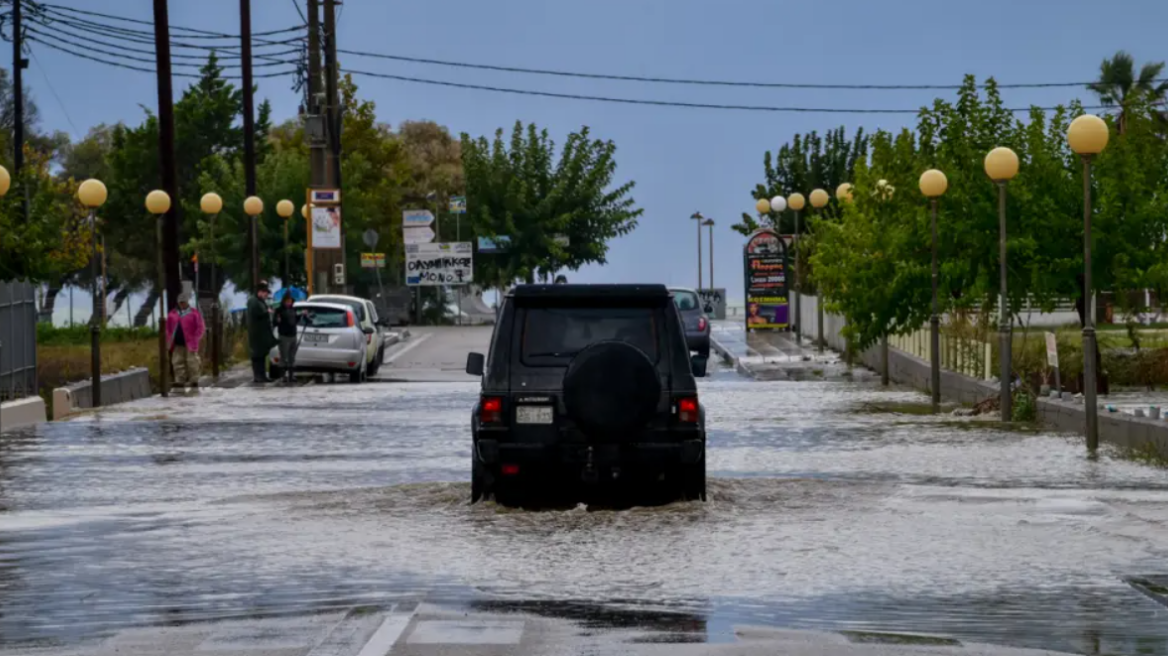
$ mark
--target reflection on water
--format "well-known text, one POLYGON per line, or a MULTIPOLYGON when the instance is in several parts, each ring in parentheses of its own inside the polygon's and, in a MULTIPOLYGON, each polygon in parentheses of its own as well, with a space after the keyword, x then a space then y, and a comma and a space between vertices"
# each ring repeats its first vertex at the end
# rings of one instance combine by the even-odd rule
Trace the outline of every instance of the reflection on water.
POLYGON ((40 427, 0 447, 0 642, 80 638, 121 626, 303 612, 415 599, 564 617, 603 629, 629 629, 631 640, 718 641, 731 639, 733 624, 948 635, 964 640, 1097 653, 1168 653, 1160 605, 1125 581, 1167 574, 1168 484, 1163 472, 1116 460, 1087 461, 1077 440, 1054 435, 999 431, 982 420, 896 412, 921 399, 913 393, 840 383, 752 383, 706 380, 701 390, 711 428, 709 501, 615 511, 582 506, 536 513, 469 503, 467 412, 476 392, 473 385, 452 384, 298 389, 295 401, 260 390, 210 391, 197 398, 150 402, 104 411, 94 419, 40 427))

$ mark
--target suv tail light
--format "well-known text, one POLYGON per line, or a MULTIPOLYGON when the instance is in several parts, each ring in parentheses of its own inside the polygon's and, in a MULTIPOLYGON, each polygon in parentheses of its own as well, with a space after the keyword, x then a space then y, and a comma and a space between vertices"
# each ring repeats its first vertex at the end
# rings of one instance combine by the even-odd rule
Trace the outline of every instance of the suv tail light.
POLYGON ((699 317, 698 324, 698 328, 699 332, 705 332, 707 325, 707 321, 706 317, 699 317))
POLYGON ((480 419, 481 423, 502 423, 502 399, 499 397, 483 397, 480 406, 480 419))
POLYGON ((699 418, 699 406, 697 397, 685 397, 678 400, 678 416, 681 423, 697 423, 699 418))
POLYGON ((367 339, 367 344, 370 344, 371 346, 373 334, 368 334, 366 335, 367 339))

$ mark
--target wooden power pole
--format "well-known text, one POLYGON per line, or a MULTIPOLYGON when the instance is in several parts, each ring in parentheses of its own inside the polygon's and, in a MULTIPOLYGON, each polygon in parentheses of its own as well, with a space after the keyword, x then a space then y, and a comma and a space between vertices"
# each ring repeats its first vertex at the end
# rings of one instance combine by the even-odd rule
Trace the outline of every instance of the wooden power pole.
MULTIPOLYGON (((252 53, 250 0, 240 0, 241 67, 242 71, 245 189, 247 198, 256 195, 256 165, 254 111, 254 90, 252 66, 252 53)), ((260 279, 259 244, 258 224, 263 214, 249 218, 248 240, 251 263, 252 290, 256 289, 260 279)))
POLYGON ((159 152, 162 188, 170 197, 172 201, 164 223, 162 250, 166 284, 165 296, 168 307, 176 307, 178 297, 182 290, 182 278, 179 255, 179 229, 181 204, 177 186, 177 168, 175 156, 175 131, 169 33, 168 0, 153 0, 155 36, 157 83, 159 114, 159 152))

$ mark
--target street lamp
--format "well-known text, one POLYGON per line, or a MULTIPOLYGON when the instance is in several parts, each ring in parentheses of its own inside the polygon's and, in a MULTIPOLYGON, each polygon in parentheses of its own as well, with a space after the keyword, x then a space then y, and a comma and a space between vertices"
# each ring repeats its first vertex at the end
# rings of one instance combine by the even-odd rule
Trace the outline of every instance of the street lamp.
POLYGON ((998 185, 999 195, 1000 304, 999 311, 1000 368, 1000 402, 1001 418, 1004 422, 1012 420, 1011 360, 1012 337, 1007 295, 1007 239, 1006 216, 1006 190, 1008 182, 1019 172, 1019 158, 1010 148, 998 147, 990 151, 985 158, 984 166, 988 177, 998 185))
POLYGON ((839 202, 850 204, 853 202, 853 184, 845 182, 839 185, 836 190, 836 197, 839 202))
MULTIPOLYGON (((821 354, 825 349, 824 329, 824 321, 823 308, 824 302, 822 294, 818 287, 818 280, 816 280, 816 293, 817 301, 816 305, 817 313, 817 349, 821 354)), ((830 198, 828 194, 825 190, 817 188, 810 193, 810 201, 813 208, 815 208, 817 216, 822 217, 822 210, 828 203, 830 198)))
POLYGON ((698 258, 697 262, 698 280, 698 290, 702 290, 702 258, 701 235, 701 228, 704 218, 700 212, 695 212, 690 218, 696 222, 697 226, 697 236, 698 240, 697 247, 698 258))
POLYGON ((164 301, 166 294, 166 283, 163 256, 163 223, 165 215, 171 207, 171 197, 163 190, 153 190, 146 196, 145 205, 148 212, 155 216, 156 250, 157 264, 156 285, 159 293, 160 317, 158 337, 159 373, 160 394, 164 397, 168 396, 169 386, 169 369, 166 354, 166 309, 164 301))
POLYGON ((212 295, 211 316, 211 348, 212 376, 216 381, 219 377, 220 355, 220 319, 219 290, 217 282, 218 265, 217 256, 217 246, 215 234, 217 215, 222 211, 223 201, 219 195, 213 192, 209 192, 200 199, 200 210, 209 216, 210 228, 211 272, 211 291, 212 295))
POLYGON ((714 219, 708 218, 701 223, 709 228, 709 261, 710 277, 709 275, 710 289, 714 290, 714 258, 713 235, 713 227, 715 223, 714 219))
POLYGON ((284 269, 283 274, 284 286, 288 286, 288 280, 290 276, 289 251, 288 249, 289 241, 289 220, 295 212, 294 204, 289 200, 282 200, 277 203, 277 214, 284 220, 283 224, 284 240, 284 269))
POLYGON ((250 196, 244 202, 244 212, 251 217, 250 226, 252 251, 251 255, 252 265, 252 283, 253 289, 256 289, 260 279, 259 252, 258 241, 259 237, 258 230, 258 216, 263 213, 264 205, 262 199, 256 196, 250 196))
MULTIPOLYGON (((11 183, 11 177, 7 169, 0 165, 0 197, 4 197, 10 189, 11 183)), ((0 342, 0 350, 2 350, 2 342, 0 342)), ((70 307, 72 308, 72 303, 70 307)), ((0 426, 2 426, 1 422, 0 426)))
POLYGON ((1109 140, 1109 128, 1105 121, 1097 116, 1087 114, 1074 119, 1068 129, 1068 141, 1072 150, 1080 156, 1083 166, 1084 216, 1084 326, 1082 331, 1084 367, 1084 395, 1088 452, 1094 455, 1098 448, 1098 428, 1096 388, 1096 337, 1092 282, 1091 241, 1091 198, 1090 187, 1092 158, 1104 150, 1109 140))
POLYGON ((92 277, 93 313, 91 319, 91 374, 92 378, 91 391, 92 408, 101 407, 101 372, 100 341, 102 312, 100 305, 103 299, 99 289, 99 266, 96 210, 106 202, 108 193, 104 184, 95 178, 82 182, 78 189, 78 197, 83 206, 87 208, 92 241, 92 261, 91 265, 92 277))
POLYGON ((793 244, 796 252, 795 277, 796 302, 795 321, 797 344, 802 345, 802 321, 801 306, 803 270, 801 264, 801 250, 799 246, 801 229, 800 220, 800 214, 805 206, 805 197, 800 193, 796 192, 789 195, 786 200, 786 205, 794 212, 794 231, 793 244))
POLYGON ((930 319, 930 333, 931 393, 932 409, 934 413, 939 412, 940 400, 940 335, 938 239, 937 218, 939 199, 947 190, 948 182, 944 173, 936 169, 929 169, 921 175, 919 184, 921 192, 930 200, 932 267, 931 271, 932 287, 932 311, 930 319))

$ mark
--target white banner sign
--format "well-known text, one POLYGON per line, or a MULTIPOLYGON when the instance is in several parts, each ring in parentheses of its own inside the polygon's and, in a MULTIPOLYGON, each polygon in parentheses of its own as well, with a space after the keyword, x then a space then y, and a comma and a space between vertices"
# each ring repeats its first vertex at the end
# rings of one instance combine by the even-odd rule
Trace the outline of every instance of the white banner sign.
POLYGON ((341 211, 339 207, 312 207, 312 247, 316 249, 341 249, 341 211))
POLYGON ((1055 333, 1046 331, 1045 336, 1048 365, 1054 368, 1059 368, 1058 352, 1057 347, 1057 341, 1055 333))
POLYGON ((433 243, 409 244, 405 245, 406 284, 412 286, 430 286, 461 285, 473 282, 473 251, 471 242, 455 242, 453 243, 433 243))
POLYGON ((428 210, 404 210, 402 216, 402 222, 403 228, 408 227, 423 227, 432 225, 434 221, 434 215, 428 210))

